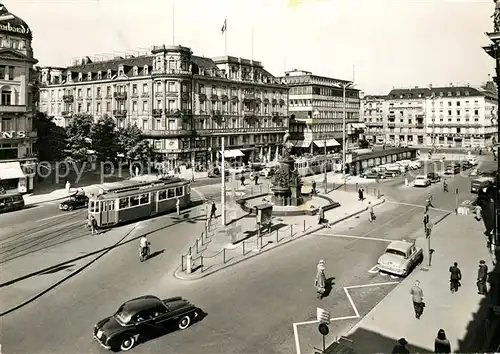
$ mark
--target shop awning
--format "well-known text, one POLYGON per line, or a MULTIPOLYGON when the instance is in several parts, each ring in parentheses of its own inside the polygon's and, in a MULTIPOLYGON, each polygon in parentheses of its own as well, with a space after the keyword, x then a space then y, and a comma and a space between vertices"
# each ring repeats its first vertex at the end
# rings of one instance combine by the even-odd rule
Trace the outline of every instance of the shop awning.
POLYGON ((227 158, 232 158, 244 156, 244 153, 240 150, 236 149, 234 150, 225 150, 224 153, 224 157, 227 158))
POLYGON ((294 140, 290 141, 294 147, 301 148, 307 148, 311 145, 312 141, 308 140, 294 140))
POLYGON ((359 129, 360 128, 358 123, 351 123, 351 127, 354 129, 359 129))
POLYGON ((5 180, 23 178, 25 177, 25 175, 21 169, 20 164, 19 162, 8 162, 4 163, 0 163, 0 180, 5 180))
MULTIPOLYGON (((329 147, 340 146, 340 142, 339 144, 335 139, 330 139, 326 140, 326 146, 329 147)), ((325 146, 325 141, 323 140, 315 140, 314 143, 317 147, 321 147, 320 148, 325 146)))
POLYGON ((358 128, 362 129, 366 129, 367 128, 365 124, 363 123, 359 123, 358 126, 358 128))

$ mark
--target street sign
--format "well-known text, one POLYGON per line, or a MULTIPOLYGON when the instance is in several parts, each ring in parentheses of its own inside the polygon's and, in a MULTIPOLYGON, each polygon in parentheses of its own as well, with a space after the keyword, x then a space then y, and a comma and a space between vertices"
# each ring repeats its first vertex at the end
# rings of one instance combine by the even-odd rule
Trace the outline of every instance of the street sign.
POLYGON ((323 323, 321 323, 320 325, 319 323, 318 329, 320 333, 324 336, 325 336, 329 334, 329 328, 327 324, 323 323))
POLYGON ((320 308, 317 308, 317 321, 321 323, 328 324, 330 323, 330 312, 320 308))

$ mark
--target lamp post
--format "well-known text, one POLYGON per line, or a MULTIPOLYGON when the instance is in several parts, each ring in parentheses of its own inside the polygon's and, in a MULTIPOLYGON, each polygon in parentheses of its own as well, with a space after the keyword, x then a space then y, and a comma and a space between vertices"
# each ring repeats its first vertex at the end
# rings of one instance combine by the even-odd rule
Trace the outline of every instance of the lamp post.
POLYGON ((340 84, 343 90, 343 123, 342 140, 343 144, 342 151, 342 176, 345 181, 346 175, 346 151, 347 147, 346 138, 346 89, 351 87, 355 84, 352 82, 345 82, 340 84))
POLYGON ((435 122, 435 101, 437 97, 433 94, 431 95, 432 113, 432 144, 433 150, 435 150, 436 142, 435 122))
POLYGON ((221 192, 221 222, 223 227, 227 226, 226 225, 226 200, 225 167, 225 138, 223 135, 221 138, 221 181, 222 185, 221 192))

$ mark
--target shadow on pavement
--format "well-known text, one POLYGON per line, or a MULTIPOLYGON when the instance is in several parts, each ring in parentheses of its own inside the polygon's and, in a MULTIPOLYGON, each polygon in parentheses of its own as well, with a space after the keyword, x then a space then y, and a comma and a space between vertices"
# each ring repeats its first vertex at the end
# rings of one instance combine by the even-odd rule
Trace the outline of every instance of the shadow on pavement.
POLYGON ((49 269, 44 272, 37 274, 40 275, 47 275, 56 273, 70 268, 74 266, 74 264, 70 264, 66 265, 56 266, 49 269))
POLYGON ((165 251, 165 249, 161 249, 163 250, 156 251, 150 254, 148 258, 146 259, 152 259, 164 253, 165 251))

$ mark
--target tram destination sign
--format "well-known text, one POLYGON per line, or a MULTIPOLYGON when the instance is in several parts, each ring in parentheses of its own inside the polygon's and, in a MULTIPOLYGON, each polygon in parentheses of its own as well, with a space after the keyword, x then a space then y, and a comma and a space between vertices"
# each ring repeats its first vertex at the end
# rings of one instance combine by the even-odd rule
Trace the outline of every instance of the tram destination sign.
POLYGON ((26 132, 24 131, 0 131, 0 139, 19 139, 26 138, 26 132))

